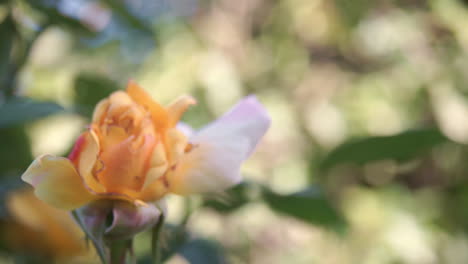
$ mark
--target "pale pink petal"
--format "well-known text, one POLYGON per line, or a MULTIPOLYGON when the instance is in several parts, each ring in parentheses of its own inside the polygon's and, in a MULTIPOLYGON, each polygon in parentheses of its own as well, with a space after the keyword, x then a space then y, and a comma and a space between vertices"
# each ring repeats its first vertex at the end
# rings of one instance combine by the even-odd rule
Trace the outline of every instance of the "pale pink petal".
POLYGON ((234 185, 241 181, 241 176, 239 171, 242 163, 253 151, 255 147, 267 130, 271 121, 266 111, 254 96, 249 96, 241 101, 222 117, 201 130, 190 138, 190 142, 193 146, 191 150, 185 154, 177 165, 168 175, 169 187, 172 192, 183 195, 195 193, 216 192, 221 191, 234 185))
POLYGON ((177 129, 182 132, 185 136, 189 137, 189 138, 193 136, 195 132, 193 128, 191 126, 184 122, 178 122, 177 126, 176 124, 176 129, 177 129))

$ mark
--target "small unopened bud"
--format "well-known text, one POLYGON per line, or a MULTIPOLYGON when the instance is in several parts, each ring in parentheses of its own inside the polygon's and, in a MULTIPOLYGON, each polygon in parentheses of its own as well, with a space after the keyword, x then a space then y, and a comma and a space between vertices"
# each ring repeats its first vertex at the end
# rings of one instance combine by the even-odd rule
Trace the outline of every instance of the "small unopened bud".
POLYGON ((89 236, 95 241, 112 240, 123 240, 130 239, 138 233, 150 228, 155 225, 160 217, 162 212, 159 205, 153 204, 136 204, 125 201, 117 200, 99 200, 77 210, 80 219, 89 236))

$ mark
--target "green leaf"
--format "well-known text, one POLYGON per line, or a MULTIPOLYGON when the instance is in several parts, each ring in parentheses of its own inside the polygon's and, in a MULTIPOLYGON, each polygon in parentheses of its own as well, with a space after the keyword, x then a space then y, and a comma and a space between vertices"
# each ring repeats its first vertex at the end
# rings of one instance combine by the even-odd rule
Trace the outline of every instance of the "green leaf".
POLYGON ((0 81, 1 89, 10 89, 10 87, 3 87, 6 85, 6 81, 10 72, 10 68, 11 60, 13 45, 15 38, 16 27, 12 18, 9 14, 2 22, 0 25, 0 37, 1 41, 0 42, 0 81))
POLYGON ((368 162, 386 159, 393 159, 399 161, 406 161, 414 158, 422 154, 437 145, 449 141, 438 129, 426 129, 420 130, 407 131, 393 136, 382 136, 370 137, 358 140, 347 142, 339 146, 327 155, 321 164, 321 169, 327 169, 332 167, 337 164, 349 162, 360 164, 368 162))
POLYGON ((341 232, 345 230, 346 225, 345 221, 335 208, 331 204, 324 195, 317 187, 311 186, 303 191, 287 195, 278 194, 272 191, 267 188, 263 188, 263 197, 270 208, 279 213, 294 217, 311 224, 329 227, 338 232, 341 232))
POLYGON ((96 74, 90 73, 82 73, 76 77, 74 85, 74 90, 75 94, 74 101, 76 105, 78 112, 86 116, 91 116, 94 108, 99 101, 103 99, 109 95, 113 92, 119 89, 119 85, 112 80, 102 76, 96 74))
POLYGON ((10 127, 11 126, 24 123, 29 121, 33 121, 54 114, 64 111, 63 107, 55 103, 51 102, 41 102, 26 98, 18 97, 9 100, 5 103, 0 106, 0 128, 10 127))
POLYGON ((204 264, 208 263, 213 264, 218 264, 227 263, 225 256, 224 257, 223 251, 220 245, 213 241, 208 240, 204 239, 194 239, 186 243, 179 249, 178 253, 184 257, 190 264, 204 264))
POLYGON ((222 198, 218 199, 214 198, 206 199, 203 204, 205 206, 215 210, 221 213, 229 213, 239 208, 250 201, 248 194, 250 185, 248 182, 243 182, 226 191, 226 193, 222 198))

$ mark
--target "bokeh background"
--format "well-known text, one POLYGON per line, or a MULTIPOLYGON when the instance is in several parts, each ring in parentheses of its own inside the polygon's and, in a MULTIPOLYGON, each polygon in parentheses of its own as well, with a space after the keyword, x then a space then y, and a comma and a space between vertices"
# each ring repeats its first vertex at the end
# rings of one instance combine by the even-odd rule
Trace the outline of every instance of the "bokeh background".
MULTIPOLYGON (((168 263, 207 263, 430 264, 437 263, 456 264, 468 262, 468 2, 458 0, 102 0, 0 0, 0 263, 98 263, 95 254, 81 245, 83 236, 66 213, 49 207, 36 200, 19 178, 35 156, 42 154, 67 155, 75 139, 85 128, 95 104, 111 92, 125 87, 127 80, 133 79, 151 93, 156 100, 166 104, 182 94, 192 94, 199 103, 187 112, 183 120, 197 129, 219 116, 244 96, 254 93, 268 110, 272 118, 272 126, 252 157, 243 168, 245 182, 222 195, 186 198, 168 197, 169 219, 165 234, 165 258, 168 263)), ((149 263, 150 233, 137 236, 135 247, 139 263, 149 263)))

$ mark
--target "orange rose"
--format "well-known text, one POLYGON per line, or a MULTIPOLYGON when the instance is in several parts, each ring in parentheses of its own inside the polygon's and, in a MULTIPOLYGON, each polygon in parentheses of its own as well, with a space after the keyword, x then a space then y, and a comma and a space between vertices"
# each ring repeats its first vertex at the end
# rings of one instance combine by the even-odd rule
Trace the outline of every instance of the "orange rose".
POLYGON ((152 100, 149 95, 136 84, 130 81, 125 92, 119 90, 97 104, 90 127, 80 136, 68 158, 45 155, 36 159, 23 175, 22 179, 34 186, 36 195, 44 201, 59 208, 71 210, 76 209, 96 200, 123 200, 138 204, 152 203, 159 200, 166 194, 170 192, 182 195, 221 191, 241 181, 239 170, 242 163, 251 153, 268 128, 270 121, 266 111, 254 97, 247 97, 225 115, 193 135, 184 134, 177 124, 181 116, 189 106, 195 104, 195 100, 186 95, 165 108, 152 100))

